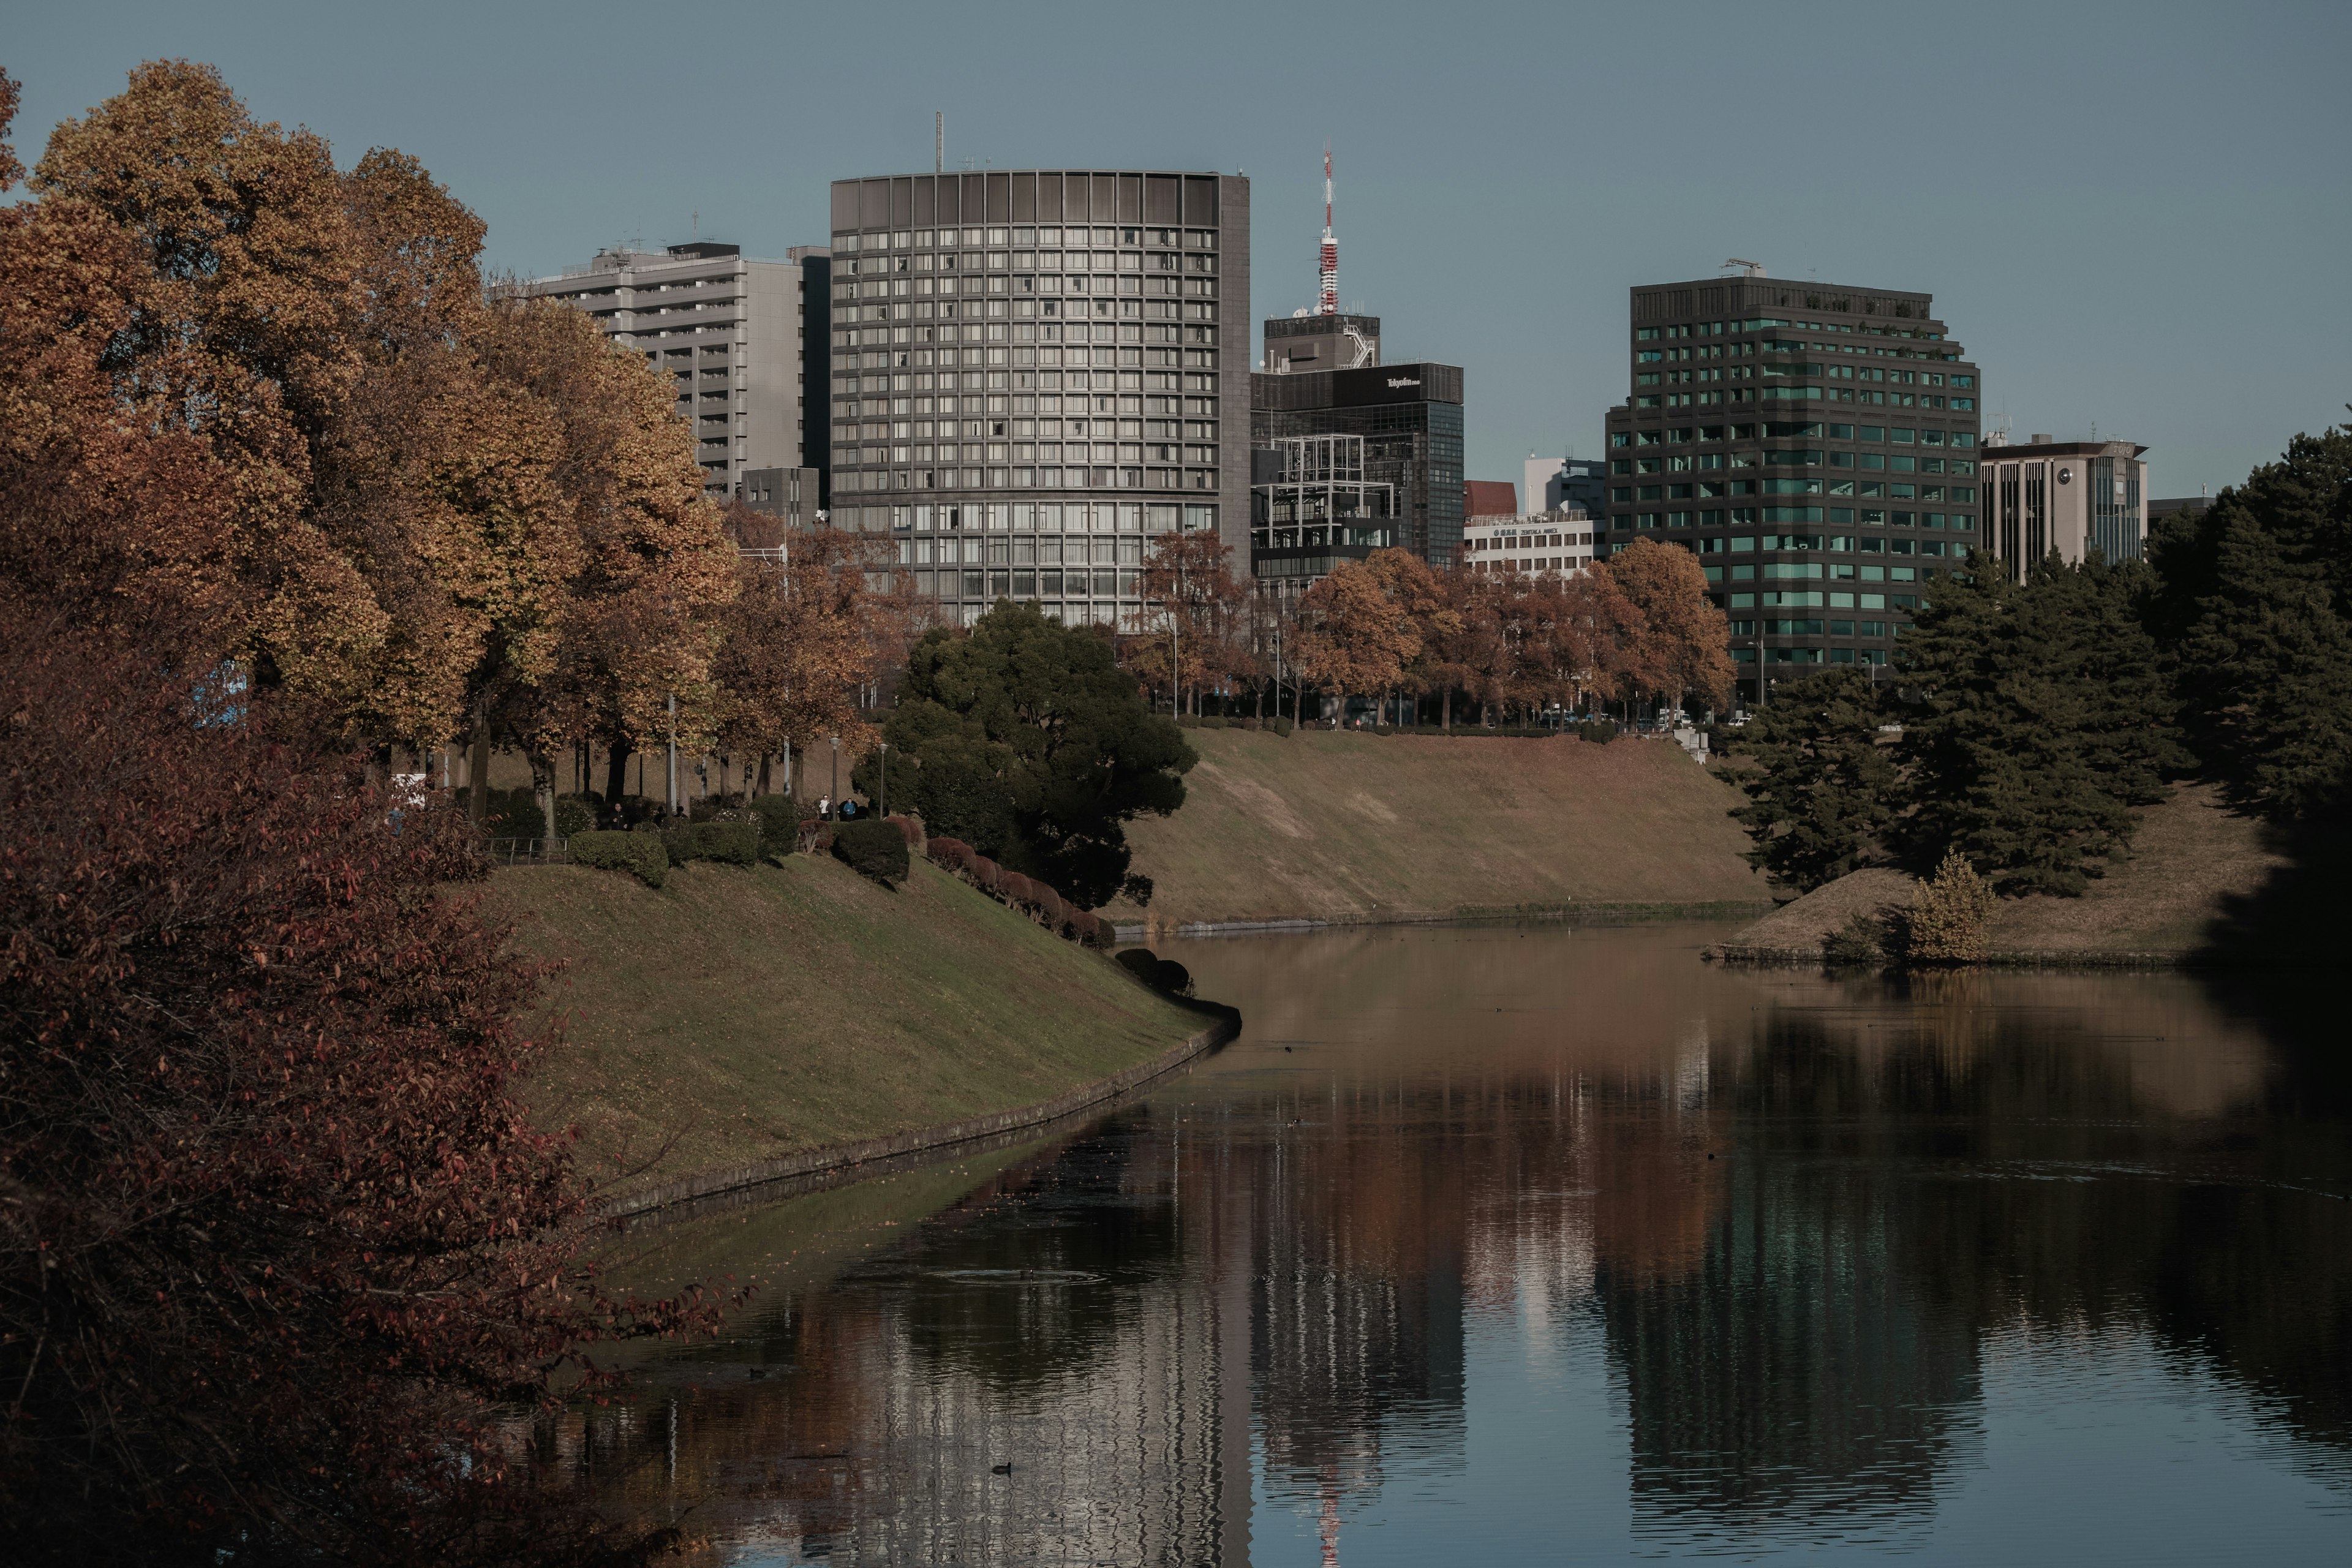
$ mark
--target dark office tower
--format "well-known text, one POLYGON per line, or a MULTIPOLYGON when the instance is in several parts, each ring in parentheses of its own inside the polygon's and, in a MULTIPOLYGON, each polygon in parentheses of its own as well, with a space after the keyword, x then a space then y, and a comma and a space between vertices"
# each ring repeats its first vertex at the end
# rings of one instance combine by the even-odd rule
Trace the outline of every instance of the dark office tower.
POLYGON ((1035 598, 1064 621, 1125 625, 1140 615, 1138 578, 1147 541, 1180 528, 1216 529, 1236 549, 1246 546, 1249 494, 1246 420, 1250 356, 1248 181, 1210 173, 1053 170, 922 174, 840 181, 833 184, 833 520, 836 526, 892 534, 918 583, 967 626, 998 597, 1035 598))
MULTIPOLYGON (((1360 437, 1360 466, 1351 477, 1387 489, 1393 497, 1393 514, 1381 525, 1379 543, 1405 547, 1437 566, 1451 563, 1461 542, 1463 520, 1463 370, 1432 362, 1361 368, 1253 375, 1252 447, 1276 450, 1300 437, 1360 437)), ((1297 588, 1330 571, 1330 547, 1346 544, 1364 528, 1330 516, 1273 516, 1280 501, 1262 492, 1261 502, 1275 502, 1263 521, 1253 519, 1253 574, 1297 588)))
POLYGON ((1804 676, 1823 664, 1885 665, 1894 636, 1939 575, 1959 568, 1979 542, 1979 375, 1933 314, 1931 296, 1748 277, 1641 287, 1632 290, 1629 400, 1608 414, 1608 551, 1646 537, 1680 544, 1700 555, 1716 601, 1727 611, 1742 698, 1753 702, 1776 680, 1804 676))

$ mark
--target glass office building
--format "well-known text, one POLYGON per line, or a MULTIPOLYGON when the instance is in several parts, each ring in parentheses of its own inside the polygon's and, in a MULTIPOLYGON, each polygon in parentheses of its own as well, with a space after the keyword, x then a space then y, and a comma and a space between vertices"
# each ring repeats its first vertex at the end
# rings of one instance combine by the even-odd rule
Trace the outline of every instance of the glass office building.
POLYGON ((1243 549, 1248 533, 1248 181, 1213 173, 1056 170, 938 174, 839 181, 833 185, 832 520, 835 526, 891 534, 919 584, 968 626, 998 596, 1036 597, 1065 621, 1128 625, 1141 608, 1136 582, 1150 537, 1177 528, 1213 529, 1243 549))
POLYGON ((1628 400, 1607 415, 1608 504, 1600 555, 1652 537, 1699 554, 1714 600, 1727 611, 1742 700, 1766 698, 1774 680, 1802 677, 1825 665, 1885 666, 1895 637, 1938 576, 1960 568, 1983 538, 1979 444, 1980 374, 1933 313, 1931 296, 1752 277, 1635 288, 1632 292, 1628 400))
POLYGON ((1262 451, 1273 451, 1287 441, 1305 437, 1348 435, 1361 441, 1361 478, 1391 488, 1394 498, 1390 540, 1439 567, 1452 563, 1460 546, 1463 524, 1463 372, 1460 366, 1419 362, 1325 372, 1258 374, 1253 379, 1252 445, 1262 451))

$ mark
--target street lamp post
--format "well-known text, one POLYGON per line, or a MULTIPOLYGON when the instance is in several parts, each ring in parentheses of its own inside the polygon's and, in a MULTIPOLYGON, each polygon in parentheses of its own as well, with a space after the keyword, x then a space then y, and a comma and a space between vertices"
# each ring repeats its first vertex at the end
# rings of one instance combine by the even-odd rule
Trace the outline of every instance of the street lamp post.
POLYGON ((836 734, 828 737, 832 758, 832 784, 831 796, 835 816, 838 817, 840 804, 838 768, 839 738, 836 734))
POLYGON ((879 815, 885 817, 888 816, 887 792, 887 758, 888 743, 885 741, 879 742, 880 757, 880 806, 879 815))
POLYGON ((677 815, 678 792, 676 712, 676 700, 674 693, 668 697, 667 707, 669 721, 667 779, 668 814, 673 816, 677 815))

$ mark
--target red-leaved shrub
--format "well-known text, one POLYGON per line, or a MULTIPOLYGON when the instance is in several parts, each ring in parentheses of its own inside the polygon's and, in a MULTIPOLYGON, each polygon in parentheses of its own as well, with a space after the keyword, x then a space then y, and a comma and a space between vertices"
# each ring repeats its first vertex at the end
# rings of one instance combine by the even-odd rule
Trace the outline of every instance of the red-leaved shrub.
POLYGON ((267 705, 239 694, 200 718, 178 646, 88 632, 0 602, 0 1555, 15 1563, 591 1561, 604 1550, 585 1512, 551 1519, 516 1468, 499 1423, 598 1338, 683 1329, 710 1320, 705 1305, 612 1299, 583 1263, 587 1194, 562 1141, 534 1129, 518 1100, 516 1077, 546 1046, 516 1030, 539 975, 452 886, 478 873, 463 817, 440 805, 394 812, 354 768, 309 760, 269 741, 267 705))

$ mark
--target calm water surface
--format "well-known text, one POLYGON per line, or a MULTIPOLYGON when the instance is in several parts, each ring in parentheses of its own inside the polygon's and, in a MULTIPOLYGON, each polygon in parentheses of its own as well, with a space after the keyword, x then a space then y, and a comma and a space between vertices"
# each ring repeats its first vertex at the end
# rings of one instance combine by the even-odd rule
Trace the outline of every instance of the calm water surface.
POLYGON ((694 1221, 656 1235, 661 1266, 766 1281, 726 1340, 643 1366, 627 1402, 575 1415, 547 1450, 614 1506, 687 1522, 732 1563, 1361 1564, 1906 1555, 1916 1563, 2352 1563, 2352 1142, 2346 1124, 2347 1032, 2333 1010, 2263 988, 2234 996, 2187 977, 1990 974, 1911 983, 1711 969, 1695 956, 1711 929, 1381 931, 1176 944, 1204 994, 1236 1003, 1249 1022, 1237 1045, 1076 1136, 1033 1149, 694 1221))

